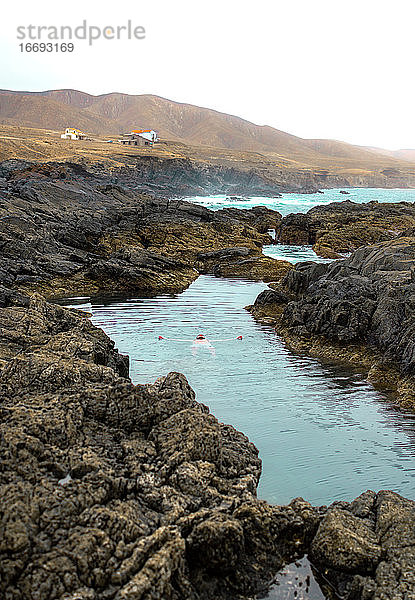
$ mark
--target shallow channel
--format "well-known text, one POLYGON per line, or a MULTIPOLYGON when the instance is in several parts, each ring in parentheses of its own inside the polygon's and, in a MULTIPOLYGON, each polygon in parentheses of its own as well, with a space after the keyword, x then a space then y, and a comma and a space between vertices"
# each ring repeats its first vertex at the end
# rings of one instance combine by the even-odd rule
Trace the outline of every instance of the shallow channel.
POLYGON ((359 372, 295 354, 288 350, 271 327, 258 324, 243 307, 252 303, 265 284, 251 281, 201 276, 182 294, 146 298, 68 299, 63 303, 92 312, 92 321, 111 337, 120 351, 129 355, 131 360, 131 376, 134 383, 148 383, 171 371, 183 372, 196 392, 198 400, 206 404, 217 418, 244 432, 258 448, 263 462, 263 472, 258 492, 259 496, 273 503, 286 503, 296 496, 302 496, 314 504, 326 504, 338 499, 352 499, 366 489, 392 489, 410 498, 415 498, 415 414, 398 412, 389 398, 374 388, 359 372), (212 342, 212 347, 192 347, 192 341, 199 332, 214 340, 243 337, 242 341, 236 340, 212 342), (188 341, 158 340, 159 335, 188 341))

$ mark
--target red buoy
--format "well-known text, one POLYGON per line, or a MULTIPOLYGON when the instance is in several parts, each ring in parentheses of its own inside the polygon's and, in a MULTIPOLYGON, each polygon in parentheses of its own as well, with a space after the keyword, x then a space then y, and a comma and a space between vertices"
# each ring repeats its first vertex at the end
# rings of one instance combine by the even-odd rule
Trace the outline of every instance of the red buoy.
POLYGON ((243 338, 243 336, 241 335, 237 337, 238 340, 242 340, 243 338))

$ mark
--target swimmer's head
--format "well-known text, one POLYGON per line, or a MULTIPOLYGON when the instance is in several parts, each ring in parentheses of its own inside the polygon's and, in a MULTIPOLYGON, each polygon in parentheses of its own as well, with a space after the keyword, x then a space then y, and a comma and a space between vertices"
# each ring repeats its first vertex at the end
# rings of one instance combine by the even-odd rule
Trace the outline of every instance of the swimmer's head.
POLYGON ((203 334, 199 334, 196 336, 196 340, 202 340, 206 339, 204 335, 203 334))

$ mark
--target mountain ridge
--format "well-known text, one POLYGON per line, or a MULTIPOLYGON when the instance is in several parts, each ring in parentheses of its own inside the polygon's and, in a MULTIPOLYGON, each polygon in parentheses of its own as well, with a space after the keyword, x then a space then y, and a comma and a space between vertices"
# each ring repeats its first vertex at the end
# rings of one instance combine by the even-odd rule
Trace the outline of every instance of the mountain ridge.
POLYGON ((318 157, 354 158, 358 161, 372 161, 375 154, 388 166, 395 161, 408 160, 415 162, 415 150, 413 158, 405 158, 394 155, 393 151, 358 146, 335 140, 304 139, 267 125, 258 125, 240 117, 215 110, 167 99, 153 94, 134 95, 117 92, 95 95, 73 89, 36 91, 0 90, 0 123, 61 130, 68 126, 78 127, 90 135, 114 135, 141 126, 158 130, 162 138, 193 144, 240 151, 274 153, 283 157, 306 160, 318 164, 318 157))

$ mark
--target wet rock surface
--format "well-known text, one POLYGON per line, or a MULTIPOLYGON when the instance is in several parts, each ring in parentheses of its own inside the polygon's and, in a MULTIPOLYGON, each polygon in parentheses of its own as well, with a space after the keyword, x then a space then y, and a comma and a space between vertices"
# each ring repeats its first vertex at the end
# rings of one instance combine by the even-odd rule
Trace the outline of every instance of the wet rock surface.
POLYGON ((413 204, 405 202, 395 203, 379 203, 375 201, 364 203, 356 203, 348 200, 341 202, 335 202, 327 205, 314 207, 305 214, 290 214, 282 219, 277 234, 280 242, 286 244, 312 244, 315 252, 320 256, 330 258, 339 258, 343 254, 348 253, 362 246, 383 241, 392 240, 410 228, 415 226, 415 208, 413 204))
POLYGON ((199 253, 196 258, 196 266, 200 273, 211 273, 218 277, 236 277, 256 280, 271 281, 275 281, 281 279, 286 273, 292 269, 292 264, 287 261, 273 259, 257 253, 256 251, 246 247, 237 247, 203 253, 199 253))
POLYGON ((284 329, 286 337, 302 341, 304 349, 313 348, 318 356, 318 344, 328 342, 336 345, 331 357, 344 356, 358 346, 375 352, 374 358, 368 358, 371 369, 368 375, 378 380, 388 380, 387 372, 389 367, 397 368, 401 376, 410 378, 402 387, 403 404, 409 407, 415 407, 415 396, 411 382, 415 372, 415 324, 413 307, 415 302, 415 237, 401 237, 394 240, 360 248, 347 259, 325 264, 307 263, 298 263, 274 289, 262 293, 250 309, 259 318, 265 317, 272 318, 284 329))

